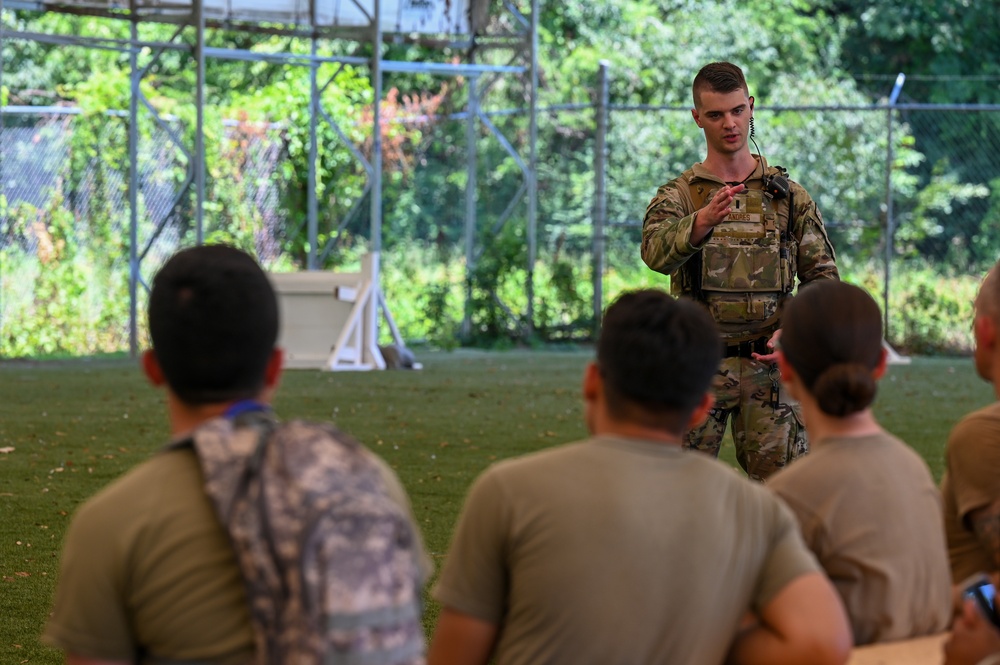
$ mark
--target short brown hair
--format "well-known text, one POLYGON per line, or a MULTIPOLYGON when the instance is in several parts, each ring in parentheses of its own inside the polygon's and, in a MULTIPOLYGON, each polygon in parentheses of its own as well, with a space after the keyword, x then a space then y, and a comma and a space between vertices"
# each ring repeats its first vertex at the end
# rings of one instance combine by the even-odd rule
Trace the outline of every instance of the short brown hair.
POLYGON ((660 289, 645 289, 623 293, 606 310, 597 346, 597 364, 603 377, 608 410, 616 418, 682 434, 693 411, 710 388, 722 358, 722 342, 714 321, 702 305, 686 298, 676 299, 660 289))
POLYGON ((731 62, 720 61, 707 64, 697 74, 693 82, 692 89, 693 99, 695 107, 699 107, 701 91, 707 89, 720 93, 728 93, 741 88, 745 93, 750 94, 742 69, 731 62))

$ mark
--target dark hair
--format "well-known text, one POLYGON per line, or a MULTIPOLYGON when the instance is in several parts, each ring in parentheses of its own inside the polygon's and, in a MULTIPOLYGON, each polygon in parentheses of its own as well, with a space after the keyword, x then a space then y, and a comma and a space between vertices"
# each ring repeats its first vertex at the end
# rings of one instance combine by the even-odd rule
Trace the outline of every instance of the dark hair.
POLYGON ((623 293, 606 309, 597 349, 597 363, 603 376, 608 409, 613 416, 678 433, 682 432, 692 412, 708 390, 721 360, 721 340, 714 322, 704 307, 688 299, 675 299, 664 291, 649 289, 623 293))
POLYGON ((720 93, 728 93, 741 88, 745 93, 749 93, 747 84, 742 70, 731 62, 710 62, 699 71, 694 80, 692 86, 693 99, 695 107, 699 107, 700 92, 705 89, 720 93))
POLYGON ((209 404, 256 397, 264 385, 266 367, 276 343, 278 331, 278 308, 276 295, 265 273, 252 257, 240 250, 225 245, 206 245, 179 251, 166 262, 155 276, 149 300, 148 317, 153 350, 167 382, 174 393, 184 402, 190 404, 209 404))
POLYGON ((879 306, 863 288, 835 280, 823 280, 806 285, 787 305, 782 316, 780 344, 785 357, 810 393, 816 397, 820 409, 829 415, 841 417, 864 410, 873 402, 876 392, 876 381, 872 373, 882 358, 882 321, 879 306))

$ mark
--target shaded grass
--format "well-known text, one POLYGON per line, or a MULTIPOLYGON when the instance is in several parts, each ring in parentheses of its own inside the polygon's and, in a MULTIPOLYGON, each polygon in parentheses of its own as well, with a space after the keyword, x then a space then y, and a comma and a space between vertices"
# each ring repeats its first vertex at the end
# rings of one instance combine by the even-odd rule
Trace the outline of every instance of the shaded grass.
MULTIPOLYGON (((579 382, 591 352, 583 350, 490 353, 469 351, 420 354, 425 370, 415 372, 330 373, 307 371, 286 372, 275 406, 280 416, 332 420, 371 447, 396 469, 408 491, 428 547, 440 565, 468 484, 492 461, 585 437, 579 382)), ((69 519, 78 503, 157 450, 164 441, 167 422, 159 393, 147 385, 134 361, 102 359, 86 361, 0 362, 0 447, 14 447, 12 452, 0 454, 0 606, 0 663, 61 663, 60 654, 39 644, 38 637, 50 604, 56 575, 60 542, 69 519)), ((924 457, 938 480, 943 470, 943 449, 949 429, 963 414, 993 400, 991 387, 976 377, 970 359, 915 359, 911 365, 893 366, 881 384, 875 410, 884 426, 912 445, 924 457)), ((426 626, 433 626, 438 606, 429 601, 426 626)), ((720 457, 733 464, 733 446, 726 444, 720 457)))

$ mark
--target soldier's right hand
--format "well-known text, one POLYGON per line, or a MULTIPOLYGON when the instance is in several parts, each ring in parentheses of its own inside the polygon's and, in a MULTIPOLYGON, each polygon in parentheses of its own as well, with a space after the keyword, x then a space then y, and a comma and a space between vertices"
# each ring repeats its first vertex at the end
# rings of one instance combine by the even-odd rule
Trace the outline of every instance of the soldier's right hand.
POLYGON ((696 244, 702 241, 714 227, 722 223, 730 213, 730 207, 735 196, 745 190, 745 184, 741 183, 736 185, 728 185, 720 188, 709 202, 698 211, 692 228, 691 243, 696 244))

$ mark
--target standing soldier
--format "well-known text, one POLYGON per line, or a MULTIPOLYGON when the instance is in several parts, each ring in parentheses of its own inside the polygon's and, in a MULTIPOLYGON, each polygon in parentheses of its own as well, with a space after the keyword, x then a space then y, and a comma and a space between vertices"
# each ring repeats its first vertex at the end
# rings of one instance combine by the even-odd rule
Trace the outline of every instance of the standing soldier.
POLYGON ((839 279, 834 252, 816 204, 802 186, 788 179, 783 167, 769 166, 763 157, 750 151, 748 140, 753 140, 753 103, 741 68, 724 61, 704 66, 693 81, 694 120, 705 133, 708 157, 659 189, 646 210, 640 254, 649 268, 671 276, 671 292, 704 302, 722 332, 726 348, 714 385, 716 405, 703 425, 689 432, 684 445, 717 456, 729 417, 738 461, 751 479, 762 480, 809 450, 798 405, 790 401, 781 387, 773 350, 779 333, 782 301, 792 292, 797 274, 801 285, 817 279, 839 279))

